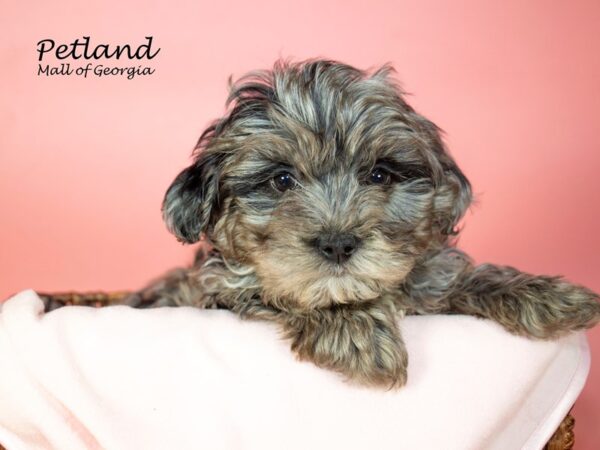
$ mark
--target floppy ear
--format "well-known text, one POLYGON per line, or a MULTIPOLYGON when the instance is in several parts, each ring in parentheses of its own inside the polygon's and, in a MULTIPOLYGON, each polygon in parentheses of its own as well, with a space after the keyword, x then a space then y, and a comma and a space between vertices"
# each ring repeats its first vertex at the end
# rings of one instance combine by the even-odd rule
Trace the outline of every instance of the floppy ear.
POLYGON ((443 238, 457 234, 456 226, 472 202, 472 193, 470 183, 447 150, 443 142, 441 129, 428 119, 418 113, 405 101, 402 90, 392 76, 395 71, 390 64, 385 64, 373 74, 372 78, 380 79, 392 93, 398 105, 404 112, 404 118, 425 149, 422 156, 429 160, 432 171, 433 179, 436 190, 434 201, 434 224, 443 238))
POLYGON ((440 202, 441 204, 446 203, 442 210, 438 212, 438 223, 441 233, 448 236, 457 234, 456 226, 467 210, 472 201, 472 192, 470 183, 466 177, 452 159, 447 155, 448 160, 445 164, 446 178, 445 182, 446 186, 445 190, 449 196, 448 200, 440 202))
POLYGON ((456 226, 467 210, 472 201, 472 192, 470 183, 447 150, 441 137, 442 132, 435 124, 411 110, 410 116, 413 126, 423 138, 431 152, 426 152, 425 156, 430 159, 430 165, 436 168, 434 175, 436 190, 436 196, 434 202, 435 224, 443 236, 457 235, 456 226))
POLYGON ((198 241, 202 233, 207 233, 212 225, 213 219, 219 205, 219 159, 217 154, 202 152, 194 164, 182 171, 175 179, 167 191, 162 206, 163 218, 169 230, 176 236, 179 241, 186 243, 193 243, 198 241))

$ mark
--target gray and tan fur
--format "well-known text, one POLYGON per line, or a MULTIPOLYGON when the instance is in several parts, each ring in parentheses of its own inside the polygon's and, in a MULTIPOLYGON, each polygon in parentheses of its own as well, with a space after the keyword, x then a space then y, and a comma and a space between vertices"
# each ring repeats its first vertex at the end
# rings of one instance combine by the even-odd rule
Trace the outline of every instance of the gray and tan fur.
POLYGON ((211 124, 198 141, 193 163, 179 174, 164 197, 163 215, 169 229, 181 242, 196 243, 203 235, 210 249, 189 269, 178 269, 125 300, 135 306, 186 305, 227 308, 246 318, 277 321, 298 357, 339 372, 348 379, 368 385, 401 386, 406 382, 408 357, 396 321, 403 314, 468 314, 497 321, 512 333, 546 339, 595 325, 600 318, 600 306, 596 293, 556 277, 532 276, 508 267, 488 265, 474 266, 469 257, 454 247, 455 227, 472 201, 470 184, 445 148, 438 127, 409 107, 393 78, 393 69, 387 65, 370 73, 333 61, 313 60, 297 63, 278 61, 272 70, 250 73, 231 85, 227 115, 211 124))

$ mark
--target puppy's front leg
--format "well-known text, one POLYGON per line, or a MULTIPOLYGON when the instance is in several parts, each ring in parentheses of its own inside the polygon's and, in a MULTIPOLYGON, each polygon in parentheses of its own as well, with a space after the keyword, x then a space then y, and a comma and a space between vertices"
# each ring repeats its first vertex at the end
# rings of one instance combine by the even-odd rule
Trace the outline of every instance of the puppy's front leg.
POLYGON ((387 387, 400 387, 406 383, 408 358, 407 352, 397 327, 397 314, 393 302, 382 299, 366 304, 348 305, 338 305, 328 309, 318 309, 313 311, 287 315, 283 326, 288 337, 292 339, 292 349, 301 359, 310 361, 321 367, 337 371, 352 381, 363 384, 387 387))
POLYGON ((452 293, 447 297, 449 312, 469 314, 495 320, 512 333, 545 339, 557 337, 568 332, 593 327, 600 319, 600 305, 597 294, 584 287, 571 284, 558 277, 536 276, 520 272, 512 267, 503 267, 485 264, 463 273, 452 293))
POLYGON ((398 291, 398 300, 402 308, 410 314, 435 314, 444 313, 467 314, 494 320, 512 333, 545 339, 557 337, 568 332, 593 327, 600 319, 600 305, 597 294, 584 287, 569 283, 559 277, 536 276, 521 272, 511 267, 486 264, 474 266, 468 256, 455 248, 447 248, 422 260, 398 291))

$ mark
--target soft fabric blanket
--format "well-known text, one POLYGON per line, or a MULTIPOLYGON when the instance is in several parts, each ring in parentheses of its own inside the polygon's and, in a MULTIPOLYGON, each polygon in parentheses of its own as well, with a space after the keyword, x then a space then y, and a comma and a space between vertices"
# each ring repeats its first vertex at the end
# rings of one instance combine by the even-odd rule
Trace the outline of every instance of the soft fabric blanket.
POLYGON ((0 443, 9 450, 32 449, 122 449, 126 450, 243 449, 539 449, 552 434, 582 389, 589 366, 589 354, 583 334, 575 334, 553 342, 541 342, 512 336, 492 322, 461 316, 408 317, 399 322, 410 355, 409 384, 399 390, 387 391, 349 385, 336 374, 296 360, 273 324, 242 321, 228 311, 181 308, 137 310, 122 306, 102 308, 66 307, 44 315, 39 297, 29 289, 10 299, 0 308, 0 443))

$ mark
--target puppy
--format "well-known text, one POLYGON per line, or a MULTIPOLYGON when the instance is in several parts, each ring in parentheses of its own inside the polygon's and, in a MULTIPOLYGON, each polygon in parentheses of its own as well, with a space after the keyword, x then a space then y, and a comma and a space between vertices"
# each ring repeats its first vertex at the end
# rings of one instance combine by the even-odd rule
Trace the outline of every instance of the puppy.
POLYGON ((202 133, 194 153, 194 162, 177 176, 164 198, 163 215, 169 230, 183 243, 195 243, 203 237, 209 250, 200 252, 192 268, 175 270, 122 300, 136 307, 188 305, 204 308, 228 308, 244 318, 277 321, 298 357, 342 374, 347 379, 367 385, 397 387, 406 383, 408 356, 396 323, 403 314, 467 314, 496 321, 512 333, 542 339, 554 338, 571 331, 592 327, 600 318, 598 294, 555 277, 528 275, 513 268, 488 265, 474 266, 468 256, 454 247, 455 227, 472 201, 470 184, 444 146, 438 128, 406 103, 388 65, 370 73, 330 60, 311 60, 299 63, 277 62, 271 70, 250 73, 231 85, 226 116, 215 121, 202 133))

